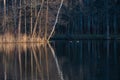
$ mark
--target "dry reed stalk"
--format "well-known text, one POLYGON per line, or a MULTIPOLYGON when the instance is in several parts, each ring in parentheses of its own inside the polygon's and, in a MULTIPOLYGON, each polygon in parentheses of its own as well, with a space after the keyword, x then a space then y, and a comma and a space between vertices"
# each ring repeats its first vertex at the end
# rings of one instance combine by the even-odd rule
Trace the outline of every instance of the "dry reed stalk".
POLYGON ((33 43, 31 42, 36 43, 43 43, 48 41, 43 38, 41 38, 37 36, 32 37, 32 36, 24 34, 21 34, 17 37, 15 37, 15 35, 9 32, 6 33, 2 35, 0 35, 0 43, 33 43))

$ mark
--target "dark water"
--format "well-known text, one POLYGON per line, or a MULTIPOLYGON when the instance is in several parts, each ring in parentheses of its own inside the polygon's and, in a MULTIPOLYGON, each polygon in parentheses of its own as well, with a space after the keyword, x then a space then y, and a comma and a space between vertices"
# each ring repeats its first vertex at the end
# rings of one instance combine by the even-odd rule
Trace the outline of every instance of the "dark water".
POLYGON ((120 80, 120 76, 119 78, 120 72, 120 53, 120 41, 118 40, 83 40, 79 41, 73 41, 65 42, 67 41, 59 42, 55 42, 55 47, 56 54, 58 57, 59 63, 60 61, 60 66, 62 66, 62 70, 64 75, 64 79, 67 80, 120 80))
POLYGON ((0 80, 120 80, 120 76, 119 78, 120 72, 120 46, 120 41, 118 40, 81 40, 77 41, 53 41, 49 43, 51 44, 39 44, 35 43, 31 44, 0 44, 0 80))

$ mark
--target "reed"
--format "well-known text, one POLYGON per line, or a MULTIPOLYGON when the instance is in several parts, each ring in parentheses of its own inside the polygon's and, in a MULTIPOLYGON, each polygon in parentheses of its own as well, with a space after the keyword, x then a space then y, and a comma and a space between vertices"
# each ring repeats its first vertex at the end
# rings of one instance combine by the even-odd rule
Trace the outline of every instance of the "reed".
POLYGON ((13 34, 8 32, 2 35, 0 35, 0 43, 43 43, 48 41, 46 40, 44 39, 46 38, 37 37, 39 36, 33 37, 31 35, 21 34, 20 33, 19 37, 17 37, 13 34))

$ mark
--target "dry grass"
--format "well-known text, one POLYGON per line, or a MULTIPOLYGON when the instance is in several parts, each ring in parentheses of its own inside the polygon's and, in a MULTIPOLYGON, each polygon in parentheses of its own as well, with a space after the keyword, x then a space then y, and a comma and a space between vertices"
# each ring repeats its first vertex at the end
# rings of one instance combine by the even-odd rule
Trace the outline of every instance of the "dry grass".
POLYGON ((46 38, 35 37, 32 37, 28 35, 24 34, 20 34, 20 36, 15 37, 15 35, 11 33, 7 32, 9 33, 6 33, 2 35, 0 35, 0 43, 34 43, 32 42, 37 43, 44 43, 48 41, 44 39, 46 38))

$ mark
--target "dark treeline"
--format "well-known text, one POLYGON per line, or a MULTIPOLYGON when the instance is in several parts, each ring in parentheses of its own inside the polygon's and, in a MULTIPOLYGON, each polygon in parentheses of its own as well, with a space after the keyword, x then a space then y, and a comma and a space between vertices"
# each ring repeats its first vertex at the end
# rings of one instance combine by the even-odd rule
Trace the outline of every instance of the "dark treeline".
POLYGON ((55 33, 55 38, 61 37, 65 38, 66 37, 79 37, 83 35, 83 36, 87 37, 92 35, 92 36, 108 38, 106 37, 117 37, 120 33, 120 15, 120 1, 118 0, 69 0, 69 3, 67 3, 67 7, 63 5, 61 12, 61 14, 59 18, 59 21, 56 27, 55 33))

